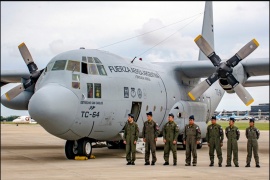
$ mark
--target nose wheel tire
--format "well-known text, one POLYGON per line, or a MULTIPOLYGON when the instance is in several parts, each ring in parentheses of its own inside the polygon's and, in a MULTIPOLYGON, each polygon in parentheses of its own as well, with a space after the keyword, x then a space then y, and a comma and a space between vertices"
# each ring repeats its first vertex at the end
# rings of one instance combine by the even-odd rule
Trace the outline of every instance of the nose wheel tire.
POLYGON ((88 139, 82 139, 78 141, 78 154, 81 156, 85 156, 89 158, 90 158, 92 151, 92 142, 88 139))

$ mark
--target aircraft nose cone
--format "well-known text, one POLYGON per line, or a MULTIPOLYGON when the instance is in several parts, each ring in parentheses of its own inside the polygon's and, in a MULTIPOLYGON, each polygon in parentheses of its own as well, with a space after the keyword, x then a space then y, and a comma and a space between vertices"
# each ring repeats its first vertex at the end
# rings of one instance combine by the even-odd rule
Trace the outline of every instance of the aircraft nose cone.
POLYGON ((78 97, 70 90, 62 86, 55 84, 50 84, 43 87, 36 92, 32 97, 29 102, 28 109, 30 116, 34 119, 46 130, 50 133, 54 135, 60 135, 68 131, 74 122, 77 113, 78 105, 78 97))

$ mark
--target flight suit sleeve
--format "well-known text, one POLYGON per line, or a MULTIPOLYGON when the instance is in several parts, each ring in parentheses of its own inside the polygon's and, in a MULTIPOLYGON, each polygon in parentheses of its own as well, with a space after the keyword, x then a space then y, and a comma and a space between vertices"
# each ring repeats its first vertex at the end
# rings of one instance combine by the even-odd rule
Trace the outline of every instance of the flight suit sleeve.
POLYGON ((240 136, 240 132, 238 128, 237 128, 236 132, 237 138, 236 136, 237 140, 239 140, 240 136))
POLYGON ((139 136, 139 128, 137 124, 136 123, 135 136, 135 141, 137 141, 139 136))
POLYGON ((247 127, 245 133, 247 140, 248 138, 248 128, 247 127))
POLYGON ((142 138, 145 138, 145 124, 144 122, 142 133, 142 138))
POLYGON ((178 139, 179 131, 179 127, 175 122, 174 131, 174 140, 177 141, 178 139))
POLYGON ((126 141, 127 131, 127 124, 126 122, 124 129, 124 133, 123 140, 126 141))
POLYGON ((220 139, 220 143, 223 143, 224 138, 224 134, 222 126, 219 127, 220 139))
POLYGON ((198 125, 196 128, 196 140, 199 141, 200 141, 201 137, 201 131, 198 125))
POLYGON ((163 132, 162 136, 163 134, 163 139, 165 139, 166 135, 166 130, 165 129, 166 123, 163 127, 162 134, 163 132))
POLYGON ((186 141, 186 127, 185 125, 183 136, 183 141, 186 141))
POLYGON ((209 143, 209 126, 207 127, 206 138, 206 142, 209 143))
POLYGON ((159 131, 159 127, 157 123, 156 122, 154 127, 155 129, 155 138, 157 138, 158 137, 160 132, 159 131))
POLYGON ((228 137, 228 126, 225 130, 225 133, 227 139, 228 137))
POLYGON ((260 132, 259 129, 256 128, 256 132, 257 138, 258 140, 260 136, 260 132))

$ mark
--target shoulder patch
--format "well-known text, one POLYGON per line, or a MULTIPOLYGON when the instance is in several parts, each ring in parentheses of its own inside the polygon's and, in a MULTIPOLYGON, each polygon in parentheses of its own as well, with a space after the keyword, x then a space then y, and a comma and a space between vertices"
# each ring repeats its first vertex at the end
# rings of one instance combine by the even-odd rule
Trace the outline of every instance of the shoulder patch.
POLYGON ((200 128, 198 127, 197 125, 196 129, 200 128))

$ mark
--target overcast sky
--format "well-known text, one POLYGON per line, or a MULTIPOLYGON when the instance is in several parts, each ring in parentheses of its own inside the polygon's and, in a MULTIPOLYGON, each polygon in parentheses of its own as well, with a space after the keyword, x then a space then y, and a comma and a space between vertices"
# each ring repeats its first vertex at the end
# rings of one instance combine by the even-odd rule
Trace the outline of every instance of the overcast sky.
MULTIPOLYGON (((198 48, 194 42, 194 38, 201 33, 204 7, 205 2, 201 1, 192 2, 174 1, 170 2, 166 1, 162 2, 158 1, 138 2, 93 2, 89 1, 75 2, 74 1, 68 2, 34 2, 30 1, 26 2, 5 2, 1 1, 1 70, 22 69, 27 71, 27 68, 19 52, 18 47, 20 43, 25 42, 29 49, 36 63, 40 69, 44 68, 53 57, 62 52, 83 47, 90 49, 95 49, 160 28, 173 23, 175 24, 149 34, 107 47, 102 49, 118 55, 132 59, 136 56, 142 57, 144 61, 196 61, 198 57, 198 48), (168 37, 173 34, 175 34, 159 45, 143 54, 141 54, 168 37)), ((215 42, 215 50, 222 59, 228 59, 233 55, 244 45, 252 39, 256 38, 260 45, 248 58, 260 57, 269 57, 269 2, 236 2, 233 1, 229 2, 213 2, 215 42)), ((216 110, 250 110, 250 106, 246 107, 236 94, 228 94, 226 93, 216 110)), ((269 103, 269 86, 265 87, 253 87, 247 89, 256 101, 251 105, 256 105, 260 103, 269 103)), ((18 111, 10 110, 1 105, 1 115, 5 116, 12 115, 27 115, 28 111, 18 111)), ((5 92, 17 84, 11 84, 1 88, 1 95, 5 92)), ((262 78, 270 78, 267 76, 262 78)))

